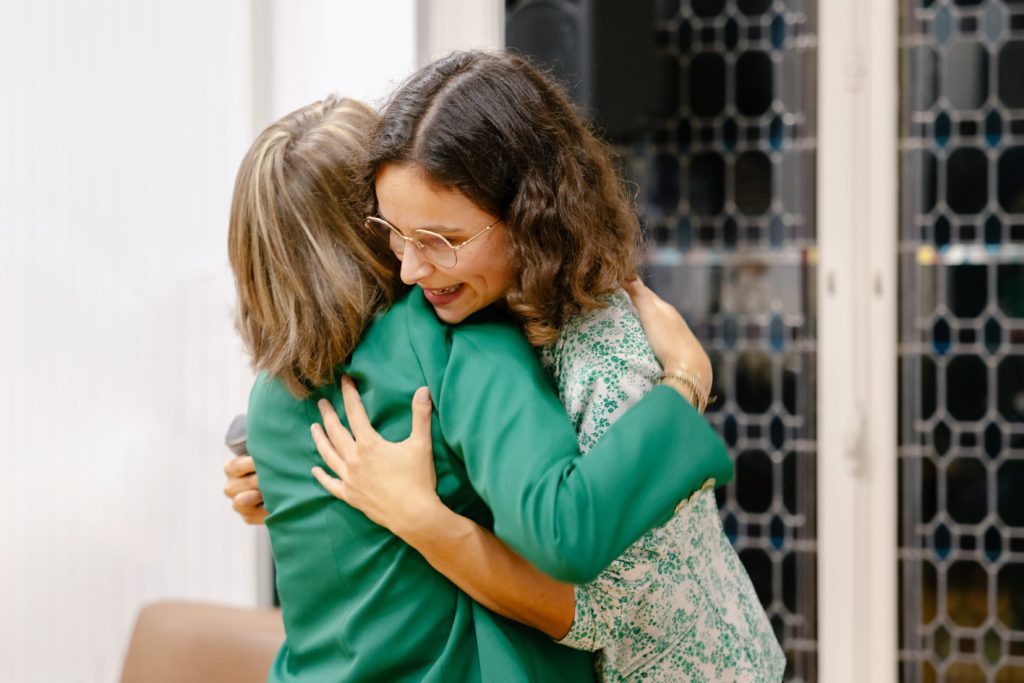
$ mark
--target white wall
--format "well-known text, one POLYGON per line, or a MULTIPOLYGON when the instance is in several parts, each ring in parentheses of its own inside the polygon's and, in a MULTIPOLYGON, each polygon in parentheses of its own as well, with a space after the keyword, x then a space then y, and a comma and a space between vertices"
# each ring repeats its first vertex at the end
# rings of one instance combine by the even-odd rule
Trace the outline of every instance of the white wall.
POLYGON ((146 600, 174 597, 254 605, 257 599, 259 533, 236 520, 222 494, 223 434, 231 415, 243 410, 251 378, 231 323, 234 294, 224 245, 233 173, 260 125, 333 89, 371 99, 387 90, 381 80, 401 78, 415 62, 413 0, 340 3, 254 0, 143 2, 136 0, 36 0, 0 4, 0 379, 0 659, 4 681, 115 681, 135 613, 146 600))
POLYGON ((417 0, 375 0, 371 2, 339 2, 335 0, 269 0, 261 10, 269 21, 261 19, 263 38, 271 56, 269 84, 262 82, 257 87, 269 87, 268 122, 331 92, 354 97, 375 106, 380 105, 392 89, 403 81, 416 66, 415 52, 417 0))
POLYGON ((418 0, 419 9, 417 27, 417 60, 421 65, 459 49, 477 49, 494 50, 504 47, 504 21, 505 5, 504 0, 418 0))

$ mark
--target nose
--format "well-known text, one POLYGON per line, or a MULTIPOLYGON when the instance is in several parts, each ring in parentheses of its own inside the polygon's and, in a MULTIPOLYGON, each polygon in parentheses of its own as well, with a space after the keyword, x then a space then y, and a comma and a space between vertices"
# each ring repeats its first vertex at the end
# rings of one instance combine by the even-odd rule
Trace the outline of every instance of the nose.
POLYGON ((401 263, 400 274, 402 281, 408 285, 414 285, 419 281, 433 273, 434 267, 432 263, 425 259, 419 249, 414 245, 408 244, 404 250, 401 263))

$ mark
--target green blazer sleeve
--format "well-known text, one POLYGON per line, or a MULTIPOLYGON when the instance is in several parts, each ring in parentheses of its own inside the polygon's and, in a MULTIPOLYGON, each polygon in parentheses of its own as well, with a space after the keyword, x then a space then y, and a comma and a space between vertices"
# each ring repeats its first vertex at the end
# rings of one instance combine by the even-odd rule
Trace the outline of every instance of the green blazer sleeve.
POLYGON ((431 386, 444 439, 464 462, 472 485, 493 512, 495 533, 540 569, 558 579, 576 583, 588 583, 647 530, 668 520, 678 503, 713 478, 721 486, 733 477, 733 465, 722 442, 703 417, 672 389, 658 386, 615 423, 586 457, 580 457, 576 435, 534 353, 519 330, 490 316, 479 316, 452 329, 447 362, 439 392, 431 386))

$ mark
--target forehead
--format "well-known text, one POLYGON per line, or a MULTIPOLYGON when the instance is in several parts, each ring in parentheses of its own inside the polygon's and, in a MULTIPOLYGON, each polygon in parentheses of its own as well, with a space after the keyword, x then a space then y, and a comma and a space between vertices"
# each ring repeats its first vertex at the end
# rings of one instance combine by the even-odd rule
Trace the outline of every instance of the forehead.
POLYGON ((487 225, 496 219, 456 189, 442 187, 433 182, 421 167, 410 163, 383 165, 373 181, 380 215, 403 232, 421 229, 450 232, 470 231, 487 225))

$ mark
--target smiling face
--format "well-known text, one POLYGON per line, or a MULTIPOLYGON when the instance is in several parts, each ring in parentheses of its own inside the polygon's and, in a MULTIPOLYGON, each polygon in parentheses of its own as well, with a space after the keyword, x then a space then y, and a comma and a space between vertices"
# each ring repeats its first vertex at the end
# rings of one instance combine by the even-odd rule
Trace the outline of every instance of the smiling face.
MULTIPOLYGON (((439 266, 426 259, 416 246, 407 243, 402 257, 401 278, 406 284, 420 286, 440 319, 449 324, 455 324, 504 297, 512 282, 504 223, 499 221, 489 230, 458 250, 456 266, 448 268, 439 266)), ((409 163, 385 164, 376 176, 375 187, 379 215, 408 237, 417 237, 415 230, 423 229, 442 235, 454 246, 458 246, 498 219, 479 207, 457 190, 440 187, 433 183, 419 166, 409 163)))

